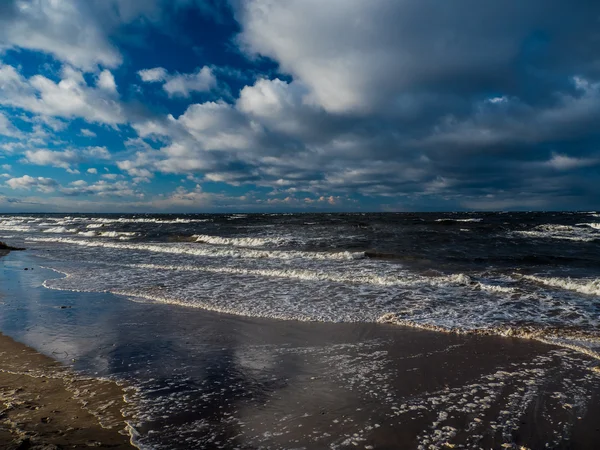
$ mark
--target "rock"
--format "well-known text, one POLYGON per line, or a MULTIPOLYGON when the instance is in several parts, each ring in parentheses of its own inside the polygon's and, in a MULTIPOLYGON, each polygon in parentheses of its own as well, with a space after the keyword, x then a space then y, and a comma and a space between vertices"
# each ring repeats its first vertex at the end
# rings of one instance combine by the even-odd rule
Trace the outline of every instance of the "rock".
POLYGON ((9 445, 8 449, 13 450, 23 450, 30 449, 32 444, 30 439, 28 437, 20 439, 14 441, 9 445))
POLYGON ((23 248, 13 247, 5 243, 0 241, 0 250, 4 250, 19 251, 25 250, 25 248, 23 248))

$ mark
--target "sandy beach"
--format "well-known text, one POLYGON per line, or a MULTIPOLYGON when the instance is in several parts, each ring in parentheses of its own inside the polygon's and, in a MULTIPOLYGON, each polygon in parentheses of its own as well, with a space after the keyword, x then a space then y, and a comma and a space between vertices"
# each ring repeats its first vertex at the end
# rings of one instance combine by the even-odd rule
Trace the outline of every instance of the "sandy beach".
POLYGON ((42 449, 47 450, 67 448, 100 448, 123 449, 132 448, 120 411, 123 406, 123 393, 120 387, 112 382, 79 377, 57 362, 6 336, 0 334, 0 398, 2 405, 0 420, 0 449, 42 449), (97 411, 102 411, 102 420, 97 415, 97 411))

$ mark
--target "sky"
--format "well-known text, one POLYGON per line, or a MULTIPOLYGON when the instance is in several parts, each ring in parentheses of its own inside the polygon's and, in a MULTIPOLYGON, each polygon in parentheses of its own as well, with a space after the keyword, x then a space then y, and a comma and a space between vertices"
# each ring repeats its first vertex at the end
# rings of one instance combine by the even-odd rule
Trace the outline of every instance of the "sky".
POLYGON ((600 1, 551 0, 214 0, 0 0, 0 212, 192 212, 551 210, 600 210, 600 1))

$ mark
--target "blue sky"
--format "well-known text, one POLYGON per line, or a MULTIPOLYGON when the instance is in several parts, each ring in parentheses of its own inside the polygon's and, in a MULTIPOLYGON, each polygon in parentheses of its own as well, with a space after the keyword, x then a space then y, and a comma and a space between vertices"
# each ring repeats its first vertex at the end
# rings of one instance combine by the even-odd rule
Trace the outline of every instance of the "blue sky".
POLYGON ((3 0, 0 4, 0 211, 123 212, 534 210, 600 209, 600 3, 591 1, 499 0, 442 2, 430 0, 230 0, 3 0))

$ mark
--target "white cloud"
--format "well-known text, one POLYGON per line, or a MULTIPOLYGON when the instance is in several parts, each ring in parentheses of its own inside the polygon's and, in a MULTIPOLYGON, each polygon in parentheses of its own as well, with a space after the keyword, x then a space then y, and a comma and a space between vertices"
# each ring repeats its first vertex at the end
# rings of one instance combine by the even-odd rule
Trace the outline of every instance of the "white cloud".
POLYGON ((150 69, 145 69, 138 71, 138 74, 142 80, 142 81, 151 83, 156 82, 166 81, 168 75, 168 71, 161 67, 150 69))
POLYGON ((97 19, 88 7, 90 2, 83 2, 64 0, 48 0, 14 1, 9 0, 4 13, 0 18, 0 41, 4 46, 21 48, 48 53, 52 55, 57 59, 89 71, 93 70, 98 64, 108 67, 116 67, 121 63, 122 59, 118 49, 111 44, 97 19))
POLYGON ((104 87, 95 88, 87 85, 82 73, 68 66, 64 67, 61 75, 62 79, 57 83, 41 75, 36 75, 28 79, 24 78, 14 67, 0 63, 0 84, 4 93, 0 98, 0 104, 21 109, 45 116, 51 116, 67 118, 81 118, 89 122, 106 124, 115 126, 126 121, 122 106, 118 100, 114 98, 114 92, 108 92, 106 88, 110 84, 107 80, 108 76, 104 76, 104 87))
POLYGON ((236 108, 243 113, 271 130, 306 139, 317 129, 318 118, 324 112, 314 105, 308 104, 305 100, 308 92, 304 86, 296 82, 288 83, 279 79, 258 79, 253 86, 246 86, 241 90, 240 95, 236 103, 236 108), (311 122, 314 117, 315 123, 311 122))
POLYGON ((97 134, 94 132, 88 129, 81 129, 81 135, 87 137, 97 137, 97 134))
POLYGON ((35 189, 39 191, 44 193, 53 192, 59 184, 53 179, 41 177, 32 177, 28 175, 23 176, 18 178, 12 178, 6 181, 6 184, 12 189, 23 189, 28 190, 35 189))
POLYGON ((205 66, 196 70, 196 72, 188 74, 169 74, 165 69, 160 67, 151 69, 140 70, 138 74, 144 82, 163 82, 163 89, 171 96, 178 96, 189 97, 192 92, 205 92, 209 91, 215 87, 217 82, 212 70, 209 66, 205 66))
POLYGON ((78 180, 69 184, 70 187, 62 187, 61 192, 67 195, 96 195, 102 197, 124 197, 139 196, 139 193, 132 189, 128 183, 124 181, 109 182, 102 180, 90 185, 85 180, 78 180))
POLYGON ((10 171, 12 168, 13 167, 9 164, 4 164, 1 166, 3 170, 10 171))
POLYGON ((156 161, 158 152, 152 153, 147 151, 145 152, 140 151, 135 153, 135 158, 130 160, 118 161, 117 164, 120 170, 127 172, 131 176, 145 178, 151 178, 153 175, 149 168, 153 168, 156 161))
MULTIPOLYGON (((21 135, 20 131, 16 128, 6 116, 0 111, 0 136, 15 137, 20 137, 21 135)), ((0 83, 0 88, 2 86, 0 83)))
POLYGON ((107 160, 111 159, 111 155, 107 148, 102 146, 95 146, 91 147, 83 148, 83 153, 84 157, 91 159, 98 159, 107 160))
POLYGON ((105 147, 88 147, 80 150, 66 149, 68 150, 58 151, 46 149, 42 149, 28 150, 24 152, 25 158, 24 162, 42 166, 50 166, 64 169, 73 173, 79 173, 72 169, 72 166, 84 162, 91 160, 103 160, 110 159, 110 154, 105 147))
POLYGON ((98 77, 97 84, 98 88, 102 89, 112 94, 117 94, 117 88, 115 80, 113 74, 107 70, 103 70, 98 77))
POLYGON ((92 174, 97 174, 98 172, 96 168, 89 168, 88 170, 87 168, 87 173, 92 174))
POLYGON ((46 149, 38 149, 34 150, 29 150, 25 151, 25 162, 36 165, 56 167, 66 169, 70 169, 72 164, 76 164, 81 160, 81 156, 73 150, 58 151, 54 151, 46 149))
POLYGON ((593 166, 596 165, 600 165, 600 160, 596 159, 584 158, 571 157, 567 155, 563 155, 554 153, 551 159, 544 163, 545 165, 557 170, 561 171, 593 166))

